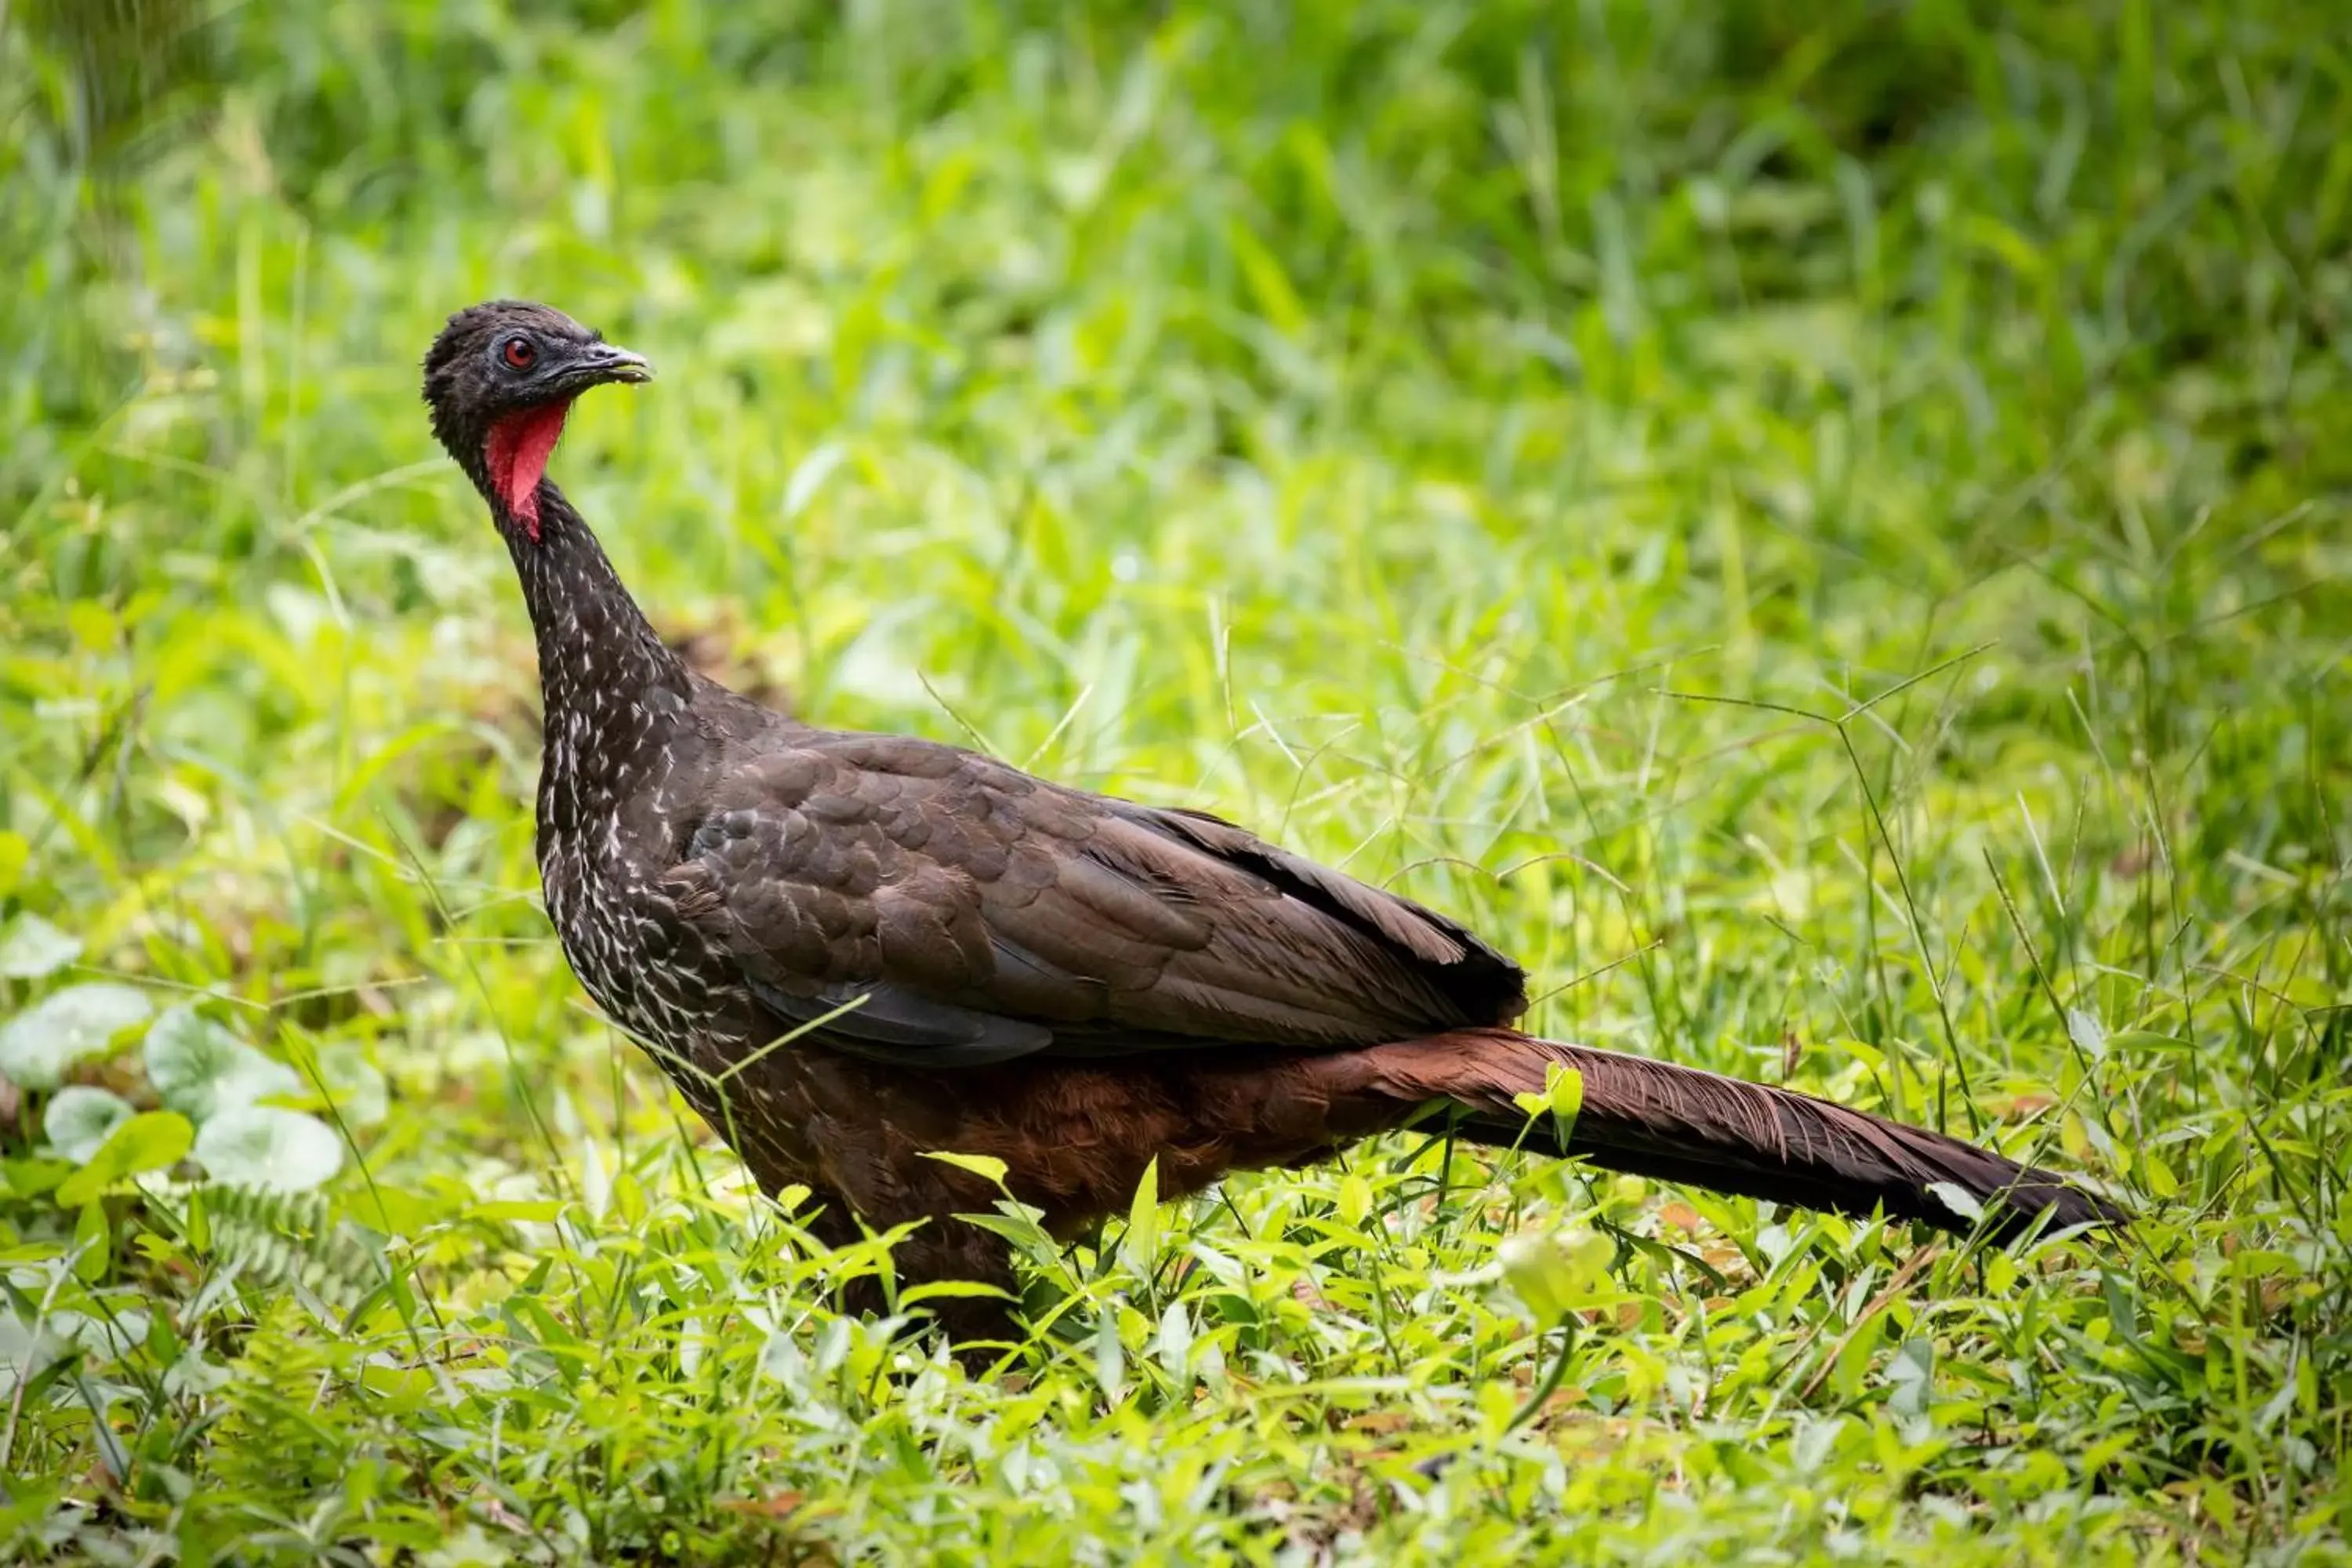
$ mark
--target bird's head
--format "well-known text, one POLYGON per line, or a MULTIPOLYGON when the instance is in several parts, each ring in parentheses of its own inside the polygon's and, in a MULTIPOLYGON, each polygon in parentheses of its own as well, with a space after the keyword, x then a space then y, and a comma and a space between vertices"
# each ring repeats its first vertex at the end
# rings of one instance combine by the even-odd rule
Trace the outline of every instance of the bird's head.
POLYGON ((596 384, 650 380, 651 368, 641 356, 604 342, 601 335, 551 307, 524 301, 500 300, 476 305, 453 315, 425 357, 424 392, 436 437, 474 479, 502 521, 519 525, 535 541, 540 535, 538 489, 572 399, 596 384))

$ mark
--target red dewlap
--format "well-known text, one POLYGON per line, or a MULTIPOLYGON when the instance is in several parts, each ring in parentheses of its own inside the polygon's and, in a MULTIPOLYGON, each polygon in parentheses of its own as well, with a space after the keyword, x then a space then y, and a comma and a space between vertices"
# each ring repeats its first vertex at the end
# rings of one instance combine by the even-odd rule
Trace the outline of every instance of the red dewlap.
POLYGON ((486 458, 496 490, 511 516, 523 524, 530 537, 535 541, 540 537, 540 517, 536 490, 562 431, 570 402, 557 401, 503 416, 492 424, 486 447, 486 458))

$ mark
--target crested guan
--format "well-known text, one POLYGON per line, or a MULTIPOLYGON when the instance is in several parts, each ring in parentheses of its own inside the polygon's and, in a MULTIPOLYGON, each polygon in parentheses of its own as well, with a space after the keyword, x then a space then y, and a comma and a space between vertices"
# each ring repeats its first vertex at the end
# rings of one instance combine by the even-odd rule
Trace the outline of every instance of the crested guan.
MULTIPOLYGON (((896 1248, 901 1278, 1013 1282, 1003 1241, 953 1216, 990 1207, 986 1183, 925 1152, 942 1150, 1003 1160, 1008 1186, 1063 1235, 1125 1207, 1155 1156, 1163 1195, 1195 1192, 1234 1169, 1294 1166, 1447 1106, 1465 1138, 1585 1157, 1599 1166, 1799 1205, 1973 1228, 1938 1189, 1948 1184, 1980 1205, 1994 1235, 2122 1219, 2120 1212, 2056 1176, 1948 1137, 1806 1096, 1641 1057, 1530 1037, 1509 1026, 1527 1004, 1523 970, 1446 917, 1290 854, 1210 815, 1142 805, 1055 785, 992 758, 921 739, 823 731, 753 703, 686 667, 649 626, 581 517, 544 472, 573 398, 598 384, 648 380, 646 362, 543 305, 496 300, 453 315, 424 363, 434 433, 480 490, 513 558, 535 632, 545 707, 537 845, 547 909, 575 973, 608 1015, 646 1045, 769 1191, 803 1183, 822 1205, 814 1229, 828 1244, 904 1221, 928 1220, 896 1248), (1581 1073, 1583 1102, 1566 1148, 1514 1098, 1543 1089, 1553 1063, 1581 1073)), ((1002 1307, 967 1297, 938 1303, 959 1338, 1008 1327, 1002 1307)))

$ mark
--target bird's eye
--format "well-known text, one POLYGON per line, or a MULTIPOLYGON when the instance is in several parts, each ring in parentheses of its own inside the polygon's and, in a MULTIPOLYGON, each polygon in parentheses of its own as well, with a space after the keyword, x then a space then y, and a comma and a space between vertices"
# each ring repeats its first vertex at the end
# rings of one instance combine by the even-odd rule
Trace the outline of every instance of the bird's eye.
POLYGON ((508 339, 502 348, 502 357, 506 364, 517 370, 527 370, 534 363, 536 355, 535 347, 527 340, 520 336, 508 339))

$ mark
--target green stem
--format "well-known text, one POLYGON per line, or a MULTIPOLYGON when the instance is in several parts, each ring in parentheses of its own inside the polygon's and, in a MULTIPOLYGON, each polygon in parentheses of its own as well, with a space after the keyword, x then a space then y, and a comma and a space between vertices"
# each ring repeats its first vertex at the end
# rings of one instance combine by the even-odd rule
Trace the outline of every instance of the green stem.
POLYGON ((1575 1320, 1572 1314, 1564 1314, 1559 1324, 1562 1333, 1559 1354, 1528 1398, 1516 1412, 1500 1435, 1506 1437, 1525 1424, 1540 1409, 1563 1381, 1575 1342, 1575 1320))

